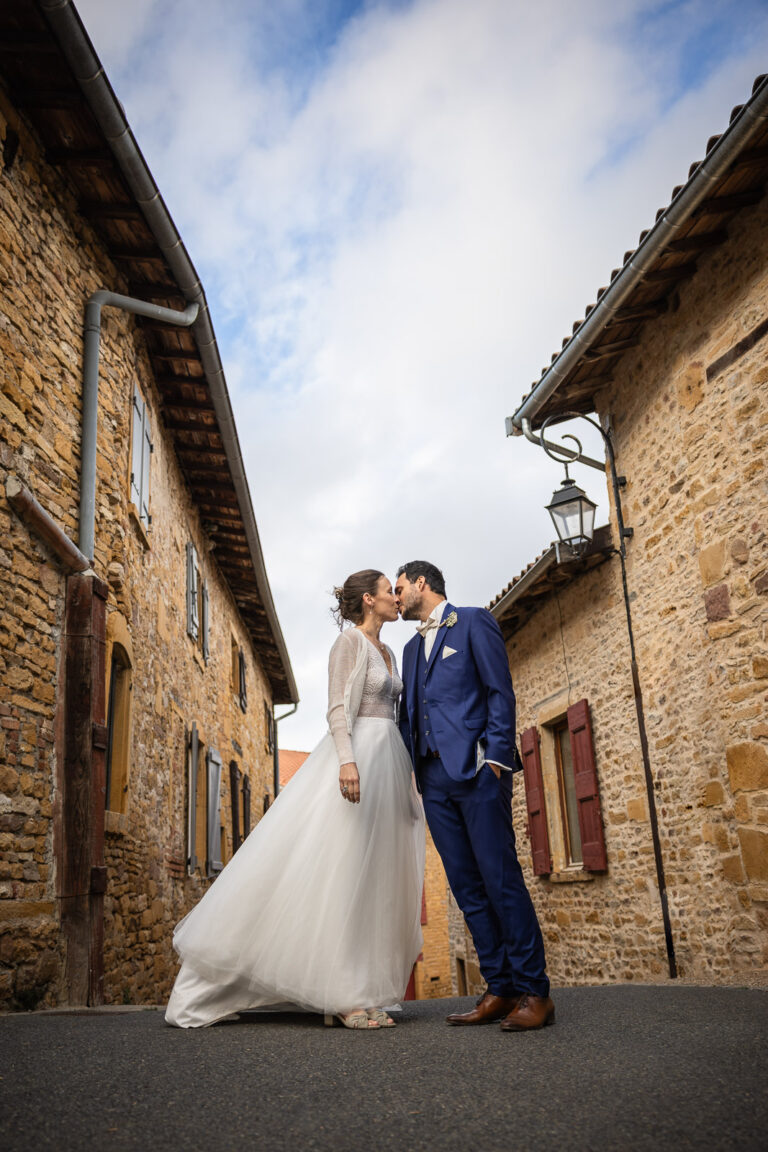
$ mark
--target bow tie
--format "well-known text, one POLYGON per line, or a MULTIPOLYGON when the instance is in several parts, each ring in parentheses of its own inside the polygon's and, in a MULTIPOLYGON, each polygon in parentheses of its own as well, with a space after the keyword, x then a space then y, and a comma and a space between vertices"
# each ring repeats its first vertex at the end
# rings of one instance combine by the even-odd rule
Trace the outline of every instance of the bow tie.
POLYGON ((441 626, 436 619, 429 617, 427 620, 416 625, 416 631, 424 638, 432 629, 436 630, 441 626))

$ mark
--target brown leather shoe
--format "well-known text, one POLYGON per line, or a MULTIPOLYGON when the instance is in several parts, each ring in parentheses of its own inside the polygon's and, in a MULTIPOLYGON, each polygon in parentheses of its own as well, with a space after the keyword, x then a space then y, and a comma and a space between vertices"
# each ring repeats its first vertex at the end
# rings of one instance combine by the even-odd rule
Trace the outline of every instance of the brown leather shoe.
POLYGON ((530 994, 524 994, 519 999, 517 1004, 501 1023, 501 1030, 514 1032, 537 1029, 555 1024, 555 1009, 553 1001, 549 997, 544 998, 530 994))
POLYGON ((486 1024, 498 1021, 508 1016, 518 1003, 519 997, 499 997, 487 991, 477 1002, 475 1008, 466 1013, 449 1015, 445 1020, 452 1025, 473 1025, 486 1024))

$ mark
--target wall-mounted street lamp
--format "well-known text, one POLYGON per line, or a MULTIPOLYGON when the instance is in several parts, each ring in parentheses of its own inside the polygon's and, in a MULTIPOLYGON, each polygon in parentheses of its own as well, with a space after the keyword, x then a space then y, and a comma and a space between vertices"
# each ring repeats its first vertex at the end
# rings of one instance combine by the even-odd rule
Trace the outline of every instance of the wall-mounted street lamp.
POLYGON ((584 492, 569 475, 566 463, 565 475, 560 488, 555 491, 547 508, 561 542, 566 544, 579 555, 584 552, 593 538, 596 504, 588 498, 584 492))
MULTIPOLYGON (((605 446, 613 493, 618 530, 620 563, 631 660, 631 671, 639 735, 642 754, 657 878, 659 890, 670 978, 676 978, 677 971, 657 817, 654 781, 651 769, 642 695, 638 672, 626 571, 626 540, 633 536, 633 528, 625 528, 620 493, 626 485, 625 477, 617 475, 614 451, 610 433, 594 420, 578 412, 557 415, 557 420, 584 419, 601 434, 605 446)), ((580 461, 598 468, 597 462, 583 456, 582 446, 577 437, 567 433, 561 438, 575 441, 577 451, 546 441, 544 433, 554 417, 549 417, 542 424, 538 434, 538 442, 551 458, 565 465, 566 476, 547 507, 561 542, 566 543, 579 555, 584 552, 592 538, 596 506, 568 475, 567 461, 580 461)), ((528 437, 535 440, 535 433, 528 437)))

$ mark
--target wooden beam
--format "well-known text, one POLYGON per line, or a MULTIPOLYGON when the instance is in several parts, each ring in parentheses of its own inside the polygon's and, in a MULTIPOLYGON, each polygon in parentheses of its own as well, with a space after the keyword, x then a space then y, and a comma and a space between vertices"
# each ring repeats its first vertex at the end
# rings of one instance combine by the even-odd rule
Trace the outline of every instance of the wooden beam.
POLYGON ((204 412, 216 416, 211 399, 201 400, 190 399, 179 396, 170 396, 166 393, 163 393, 163 407, 193 412, 204 412))
MULTIPOLYGON (((149 348, 149 353, 153 358, 166 360, 176 363, 182 363, 200 361, 199 352, 196 350, 187 351, 177 350, 168 350, 153 348, 149 348)), ((167 325, 162 326, 167 329, 167 325)))
POLYGON ((79 90, 63 89, 46 89, 42 87, 31 88, 12 86, 12 97, 14 102, 24 108, 64 110, 82 106, 84 102, 84 98, 79 90))
POLYGON ((691 276, 696 272, 697 266, 695 263, 689 263, 666 269, 658 269, 647 272, 643 278, 646 283, 658 283, 673 284, 691 276))
POLYGON ((691 217, 698 217, 730 213, 757 204, 762 199, 765 192, 764 188, 751 191, 712 197, 703 200, 693 212, 691 217))
POLYGON ((35 52, 49 54, 55 54, 59 52, 59 45, 46 33, 35 33, 30 31, 16 32, 7 29, 0 38, 0 53, 35 52))
POLYGON ((636 346, 638 342, 634 337, 630 339, 616 341, 596 347, 590 349, 582 356, 582 360, 590 363, 616 355, 620 354, 636 346))
POLYGON ((618 309, 606 327, 617 324, 645 320, 662 314, 668 310, 668 302, 665 297, 635 306, 629 306, 618 309))
POLYGON ((762 164, 768 161, 768 146, 762 146, 749 149, 747 149, 740 153, 733 165, 734 169, 751 166, 758 164, 762 164))
POLYGON ((723 229, 695 235, 695 234, 673 240, 666 246, 665 251, 678 253, 697 252, 721 245, 727 238, 727 232, 723 229))
POLYGON ((164 284, 159 282, 143 281, 132 279, 129 281, 131 293, 138 298, 145 298, 149 299, 171 297, 177 297, 185 300, 183 292, 176 284, 164 284))
POLYGON ((144 220, 143 214, 135 203, 129 202, 112 203, 95 201, 81 201, 79 207, 80 213, 90 219, 123 220, 144 220))
POLYGON ((198 421, 192 421, 188 419, 176 418, 164 411, 163 416, 164 422, 169 429, 174 431, 197 432, 208 433, 217 431, 216 425, 202 423, 198 421))
POLYGON ((52 147, 45 150, 45 161, 53 166, 101 166, 105 162, 115 160, 109 148, 103 147, 84 149, 71 149, 59 147, 52 147))
POLYGON ((110 258, 119 261, 151 261, 165 264, 165 259, 158 249, 148 248, 131 250, 114 248, 109 251, 110 258))

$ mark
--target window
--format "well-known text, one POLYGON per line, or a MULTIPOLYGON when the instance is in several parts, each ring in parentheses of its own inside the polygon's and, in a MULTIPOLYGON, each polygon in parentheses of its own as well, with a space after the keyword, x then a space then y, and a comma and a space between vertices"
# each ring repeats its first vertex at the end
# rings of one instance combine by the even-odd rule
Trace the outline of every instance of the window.
POLYGON ((150 461, 153 449, 148 408, 138 388, 134 388, 133 397, 130 490, 130 499, 136 509, 140 522, 146 531, 152 523, 149 511, 150 483, 150 461))
POLYGON ((222 760, 215 749, 205 750, 199 736, 197 725, 192 723, 188 740, 187 866, 189 875, 193 875, 204 866, 204 875, 211 877, 222 870, 221 793, 222 760))
POLYGON ((561 723, 554 728, 555 755, 557 770, 562 823, 565 844, 566 860, 569 865, 581 865, 582 861, 581 835, 578 816, 578 805, 576 797, 571 742, 567 723, 561 723))
MULTIPOLYGON (((579 868, 585 871, 604 871, 607 866, 589 704, 584 698, 568 708, 565 718, 548 726, 548 736, 553 748, 555 781, 548 777, 555 786, 549 792, 558 796, 557 814, 560 824, 552 829, 556 846, 559 838, 563 845, 562 856, 565 866, 579 868)), ((550 830, 547 820, 540 734, 535 726, 522 732, 521 741, 528 819, 526 830, 530 838, 534 873, 538 875, 550 874, 553 870, 550 848, 550 830)))
POLYGON ((112 646, 107 694, 107 734, 105 796, 106 810, 124 813, 127 788, 130 736, 131 680, 131 664, 125 648, 116 642, 112 646))
POLYGON ((207 583, 202 580, 197 550, 192 543, 187 543, 187 631, 192 640, 197 644, 206 663, 209 659, 210 653, 209 624, 209 597, 207 583))

